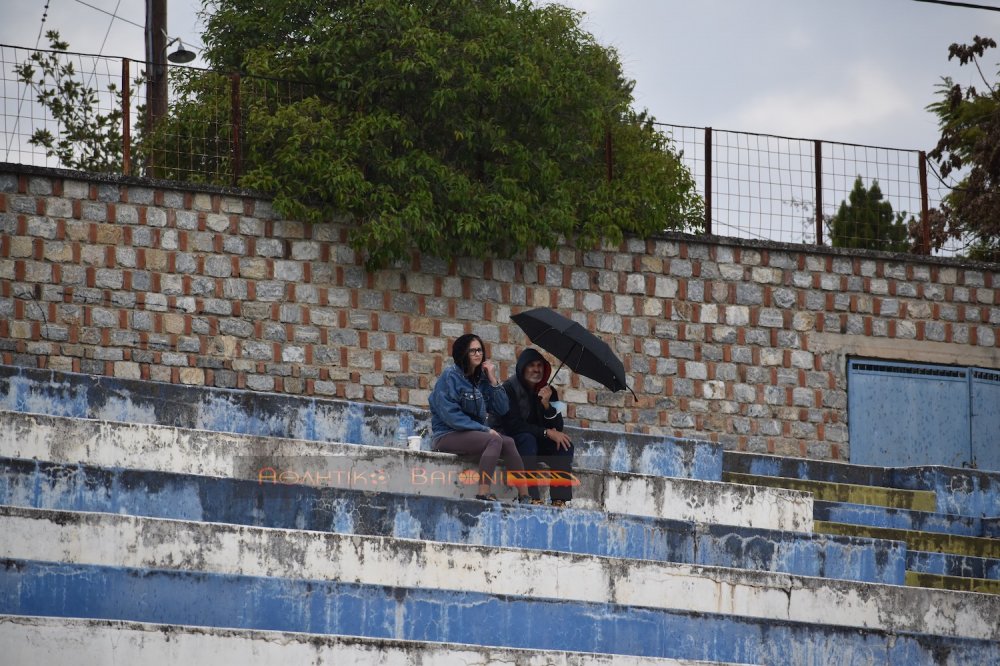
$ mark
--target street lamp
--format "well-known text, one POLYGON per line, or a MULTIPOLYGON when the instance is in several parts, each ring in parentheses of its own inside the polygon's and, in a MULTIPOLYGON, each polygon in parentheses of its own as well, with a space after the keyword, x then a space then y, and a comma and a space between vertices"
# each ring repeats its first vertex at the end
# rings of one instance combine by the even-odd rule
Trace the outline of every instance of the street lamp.
POLYGON ((182 64, 190 62, 195 59, 196 53, 185 48, 183 42, 180 38, 172 38, 167 44, 167 48, 174 43, 179 43, 178 48, 167 56, 168 60, 173 63, 182 64))

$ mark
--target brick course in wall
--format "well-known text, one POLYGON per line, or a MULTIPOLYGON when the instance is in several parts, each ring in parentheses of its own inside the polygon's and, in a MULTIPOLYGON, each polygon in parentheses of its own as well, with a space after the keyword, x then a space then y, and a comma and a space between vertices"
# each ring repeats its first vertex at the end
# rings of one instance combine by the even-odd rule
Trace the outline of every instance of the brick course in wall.
POLYGON ((1000 280, 996 266, 936 259, 674 234, 595 250, 537 249, 524 259, 444 261, 416 255, 408 265, 369 274, 348 242, 344 222, 310 225, 279 219, 266 199, 236 190, 178 189, 176 185, 8 165, 0 167, 0 359, 3 363, 130 378, 426 406, 429 391, 449 356, 450 340, 466 331, 479 334, 506 377, 526 341, 510 314, 536 306, 549 306, 575 318, 609 342, 623 360, 638 401, 563 372, 560 387, 572 423, 712 439, 734 449, 833 459, 848 459, 846 358, 850 355, 1000 368, 1000 280))

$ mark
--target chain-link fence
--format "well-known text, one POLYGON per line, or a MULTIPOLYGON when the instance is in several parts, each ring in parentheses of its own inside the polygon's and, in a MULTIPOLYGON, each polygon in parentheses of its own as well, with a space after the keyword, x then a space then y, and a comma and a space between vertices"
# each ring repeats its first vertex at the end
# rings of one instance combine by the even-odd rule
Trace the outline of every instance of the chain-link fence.
MULTIPOLYGON (((3 161, 224 185, 237 184, 244 171, 245 151, 255 118, 268 117, 284 104, 315 94, 308 84, 233 75, 168 64, 162 92, 152 91, 141 61, 0 45, 4 132, 3 161), (151 118, 149 94, 166 95, 168 111, 161 118, 151 118)), ((905 252, 926 252, 930 245, 927 229, 928 211, 936 207, 948 190, 934 175, 929 181, 927 162, 923 152, 658 123, 658 129, 671 138, 694 177, 706 205, 705 231, 722 236, 905 252)), ((960 254, 962 244, 955 242, 935 253, 960 254)), ((605 157, 614 160, 613 145, 608 145, 605 157)))

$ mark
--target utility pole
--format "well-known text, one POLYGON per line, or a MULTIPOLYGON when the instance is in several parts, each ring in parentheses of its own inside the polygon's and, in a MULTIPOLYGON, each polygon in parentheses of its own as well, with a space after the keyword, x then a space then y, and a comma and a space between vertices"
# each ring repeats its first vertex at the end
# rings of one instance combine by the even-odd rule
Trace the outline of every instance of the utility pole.
POLYGON ((148 128, 152 129, 160 118, 166 115, 167 105, 167 69, 166 60, 167 38, 166 30, 167 22, 167 0, 146 0, 146 22, 145 31, 147 86, 147 108, 148 128))

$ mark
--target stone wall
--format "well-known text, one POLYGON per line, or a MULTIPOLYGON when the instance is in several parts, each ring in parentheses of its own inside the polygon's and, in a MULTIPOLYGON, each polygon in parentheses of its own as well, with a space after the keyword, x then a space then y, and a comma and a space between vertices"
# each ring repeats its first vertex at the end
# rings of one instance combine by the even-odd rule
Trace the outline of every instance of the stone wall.
POLYGON ((550 306, 574 317, 608 341, 622 358, 638 402, 627 392, 612 393, 564 370, 558 383, 574 424, 711 439, 733 449, 848 460, 846 358, 852 356, 1000 368, 1000 278, 997 266, 936 259, 674 234, 595 250, 539 249, 518 260, 461 260, 450 264, 424 255, 391 269, 368 274, 348 242, 344 224, 308 225, 280 219, 267 201, 251 193, 0 164, 0 361, 7 364, 170 382, 424 406, 436 376, 450 360, 450 340, 467 331, 479 334, 506 376, 526 340, 509 315, 531 307, 550 306))

